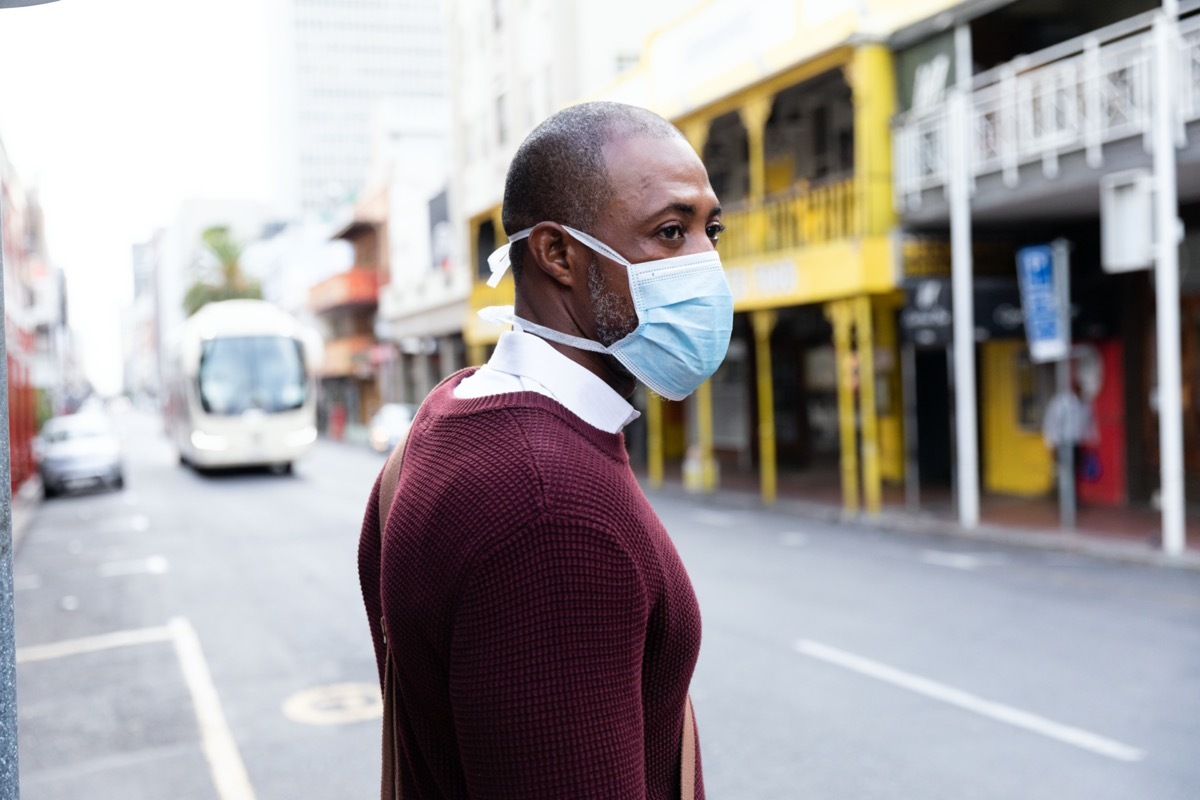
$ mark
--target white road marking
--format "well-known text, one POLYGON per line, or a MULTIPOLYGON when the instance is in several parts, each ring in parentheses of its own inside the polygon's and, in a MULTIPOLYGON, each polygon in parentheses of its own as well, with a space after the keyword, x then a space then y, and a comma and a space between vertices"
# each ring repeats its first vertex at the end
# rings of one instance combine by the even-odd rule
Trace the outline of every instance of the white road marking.
POLYGON ((805 534, 798 532, 785 532, 780 535, 780 543, 786 547, 802 547, 808 544, 808 538, 805 534))
POLYGON ((314 725, 338 725, 381 718, 382 714, 382 698, 378 684, 342 683, 318 687, 293 694, 282 704, 284 715, 296 722, 314 725))
POLYGON ((150 525, 147 515, 137 514, 131 517, 123 518, 115 518, 107 520, 100 526, 100 530, 105 533, 138 532, 144 532, 149 530, 150 525))
POLYGON ((201 731, 203 747, 219 796, 224 800, 253 800, 255 795, 235 742, 225 717, 195 630, 187 620, 181 617, 173 619, 168 623, 185 680, 191 693, 201 731))
POLYGON ((715 527, 730 527, 736 524, 738 520, 736 516, 716 511, 700 510, 692 513, 692 519, 699 523, 715 527))
POLYGON ((122 631, 109 634, 63 641, 55 643, 17 648, 16 655, 16 663, 26 663, 89 653, 126 646, 169 641, 172 635, 167 628, 147 628, 122 631))
POLYGON ((128 630, 102 635, 21 648, 16 650, 16 663, 22 664, 136 645, 169 642, 173 643, 185 682, 191 695, 201 733, 202 747, 209 765, 211 774, 221 800, 255 800, 255 794, 227 723, 195 630, 185 618, 173 618, 166 627, 128 630))
POLYGON ((982 567, 998 565, 1004 561, 1001 557, 987 554, 979 555, 931 550, 924 550, 921 555, 921 560, 925 563, 932 565, 968 571, 972 571, 982 567))
POLYGON ((165 557, 157 555, 146 558, 123 561, 109 562, 99 565, 98 574, 103 577, 110 577, 143 574, 166 574, 169 570, 169 562, 165 557))
POLYGON ((949 704, 985 717, 1036 733, 1049 738, 1120 761, 1135 762, 1144 759, 1145 751, 1078 728, 1058 723, 1041 716, 999 703, 981 698, 966 692, 821 643, 801 639, 795 645, 795 649, 802 654, 949 704))
POLYGON ((16 575, 13 579, 13 585, 14 591, 20 591, 31 590, 39 588, 43 585, 43 581, 40 575, 31 574, 29 575, 16 575))

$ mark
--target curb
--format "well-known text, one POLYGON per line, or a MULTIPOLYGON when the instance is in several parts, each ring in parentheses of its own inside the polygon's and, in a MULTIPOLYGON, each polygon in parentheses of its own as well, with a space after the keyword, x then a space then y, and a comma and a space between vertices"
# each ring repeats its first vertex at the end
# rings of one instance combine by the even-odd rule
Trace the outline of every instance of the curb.
POLYGON ((965 529, 953 521, 926 514, 889 510, 874 517, 846 514, 837 506, 810 501, 792 499, 778 500, 772 507, 763 505, 757 495, 724 490, 708 495, 690 493, 679 484, 669 484, 652 490, 641 478, 645 493, 703 500, 724 506, 744 509, 782 512, 817 521, 861 528, 933 535, 1026 548, 1071 553, 1113 562, 1182 569, 1200 572, 1200 552, 1190 550, 1178 556, 1170 556, 1145 544, 1104 539, 1096 535, 1052 529, 1017 528, 984 523, 974 530, 965 529))
POLYGON ((22 540, 30 525, 36 517, 42 498, 42 487, 40 478, 35 473, 24 482, 18 491, 12 498, 11 510, 12 526, 12 550, 14 554, 18 551, 22 540))

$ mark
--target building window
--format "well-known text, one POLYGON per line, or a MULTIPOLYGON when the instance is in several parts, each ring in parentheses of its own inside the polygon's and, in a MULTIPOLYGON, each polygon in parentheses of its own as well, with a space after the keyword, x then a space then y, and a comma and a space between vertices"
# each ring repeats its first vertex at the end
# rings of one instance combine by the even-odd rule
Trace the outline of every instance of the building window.
POLYGON ((506 95, 502 93, 496 97, 495 109, 496 115, 496 125, 497 141, 500 146, 504 146, 508 138, 508 134, 506 100, 506 95))

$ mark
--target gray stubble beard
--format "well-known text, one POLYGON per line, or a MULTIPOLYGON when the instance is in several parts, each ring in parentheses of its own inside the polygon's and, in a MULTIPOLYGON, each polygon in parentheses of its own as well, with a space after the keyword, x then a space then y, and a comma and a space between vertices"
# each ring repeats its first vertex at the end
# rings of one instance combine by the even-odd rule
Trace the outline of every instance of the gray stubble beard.
MULTIPOLYGON (((637 327, 638 323, 635 309, 618 295, 609 289, 597 256, 593 255, 588 271, 588 285, 593 308, 595 313, 595 328, 598 341, 607 347, 625 337, 637 327)), ((634 376, 613 355, 605 357, 616 373, 634 381, 634 376)))
POLYGON ((637 327, 636 311, 617 294, 609 289, 597 257, 593 255, 588 271, 588 285, 593 309, 595 313, 595 328, 598 341, 607 347, 625 337, 637 327))

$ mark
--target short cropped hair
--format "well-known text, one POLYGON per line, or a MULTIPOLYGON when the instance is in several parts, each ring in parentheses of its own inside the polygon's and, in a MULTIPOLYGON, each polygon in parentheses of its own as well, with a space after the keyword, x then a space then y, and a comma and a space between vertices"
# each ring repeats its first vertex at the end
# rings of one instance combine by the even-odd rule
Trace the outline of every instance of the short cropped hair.
MULTIPOLYGON (((604 144, 617 139, 632 136, 660 139, 682 135, 672 124, 657 114, 637 106, 601 101, 571 106, 552 115, 535 128, 518 148, 507 173, 502 210, 502 223, 507 236, 544 221, 553 221, 591 233, 602 210, 612 201, 612 189, 603 155, 604 144)), ((512 244, 510 255, 514 279, 519 280, 527 241, 521 240, 512 244)))

